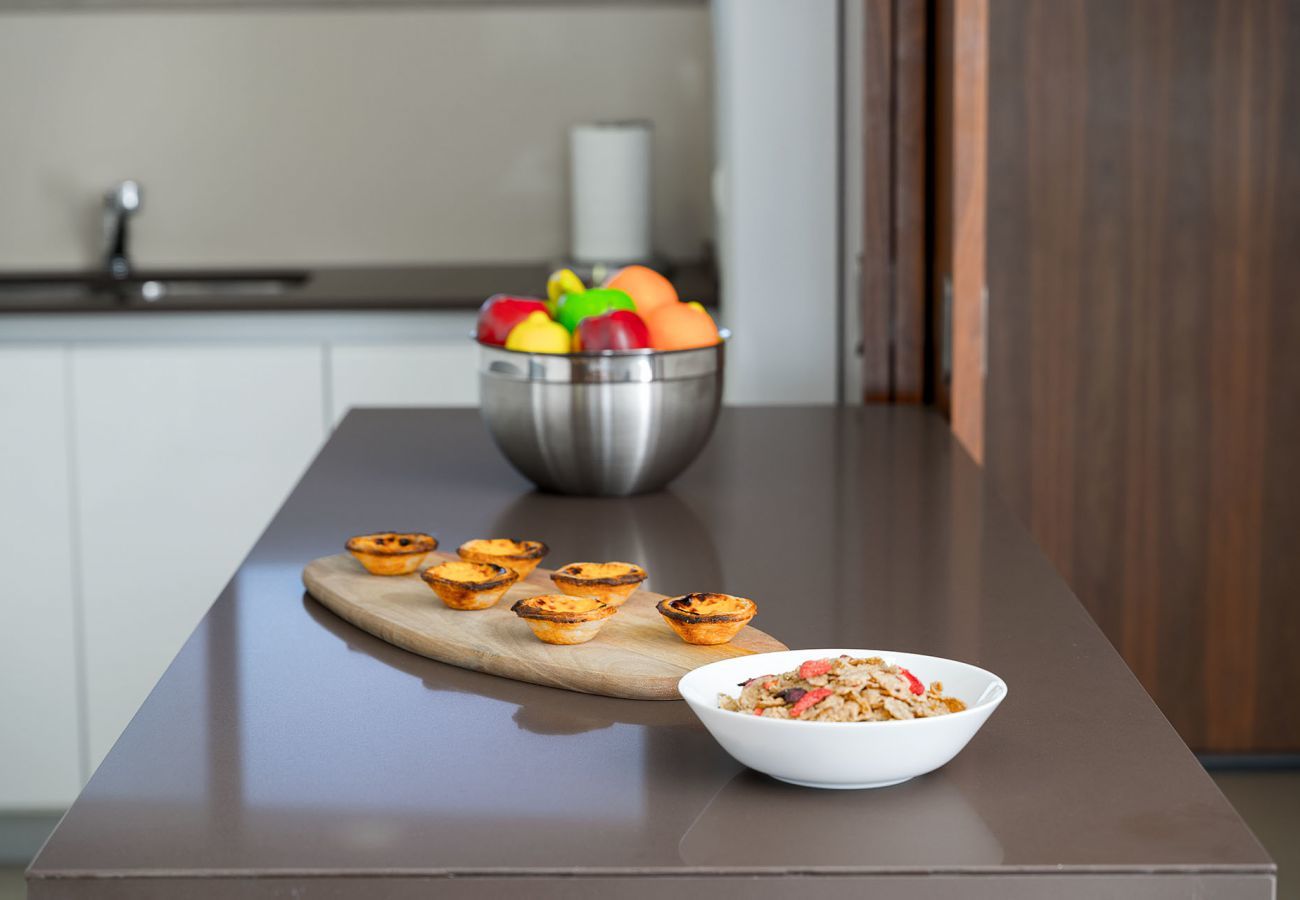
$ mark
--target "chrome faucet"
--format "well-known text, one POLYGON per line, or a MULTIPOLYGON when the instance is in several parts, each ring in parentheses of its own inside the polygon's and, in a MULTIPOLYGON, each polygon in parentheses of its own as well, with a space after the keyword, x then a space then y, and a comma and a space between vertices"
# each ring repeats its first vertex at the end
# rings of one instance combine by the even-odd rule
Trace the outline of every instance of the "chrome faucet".
POLYGON ((138 183, 132 180, 123 180, 104 194, 105 269, 113 279, 125 279, 130 275, 132 267, 128 255, 128 218, 139 210, 141 203, 141 189, 138 183))

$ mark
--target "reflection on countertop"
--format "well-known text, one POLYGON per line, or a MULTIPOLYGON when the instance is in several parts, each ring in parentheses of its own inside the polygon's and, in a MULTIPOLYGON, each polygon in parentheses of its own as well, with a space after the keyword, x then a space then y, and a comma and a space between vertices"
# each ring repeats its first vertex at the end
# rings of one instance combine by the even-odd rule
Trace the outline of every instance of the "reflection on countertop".
POLYGON ((724 590, 724 573, 710 530, 683 498, 670 490, 634 497, 587 498, 532 491, 521 494, 498 513, 491 530, 494 535, 555 535, 554 522, 564 521, 567 525, 564 544, 554 545, 547 566, 558 568, 570 562, 621 560, 639 564, 649 573, 645 589, 672 595, 694 590, 724 590))
POLYGON ((379 639, 344 620, 304 593, 302 603, 308 615, 329 633, 343 642, 349 651, 366 656, 416 679, 429 691, 485 697, 513 707, 512 719, 519 729, 541 735, 574 735, 608 728, 618 723, 648 726, 694 724, 694 717, 683 704, 667 702, 631 702, 610 697, 584 696, 581 703, 563 707, 554 703, 555 689, 435 662, 379 639))
POLYGON ((1004 849, 975 806, 965 797, 961 783, 941 770, 891 788, 860 791, 818 792, 783 783, 748 769, 736 775, 714 796, 678 843, 684 865, 752 865, 753 849, 736 840, 736 824, 743 821, 750 834, 761 837, 765 863, 772 866, 841 865, 845 859, 855 859, 861 866, 885 869, 926 869, 933 861, 933 847, 941 844, 951 865, 992 866, 1004 861, 1004 849))

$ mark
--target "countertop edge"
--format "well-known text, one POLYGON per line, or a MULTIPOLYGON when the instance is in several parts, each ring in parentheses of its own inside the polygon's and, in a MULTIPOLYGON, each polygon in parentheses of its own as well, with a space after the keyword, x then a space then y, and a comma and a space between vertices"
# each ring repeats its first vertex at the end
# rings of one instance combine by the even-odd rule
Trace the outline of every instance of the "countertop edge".
POLYGON ((351 878, 533 878, 554 877, 577 878, 765 877, 847 877, 956 875, 977 876, 1021 875, 1108 876, 1144 875, 1151 876, 1246 875, 1276 876, 1277 864, 1232 864, 1194 865, 1000 866, 873 867, 869 868, 804 866, 752 867, 662 867, 564 868, 518 867, 450 869, 444 868, 229 869, 71 870, 27 870, 27 879, 110 880, 185 878, 254 878, 273 879, 346 877, 351 878))

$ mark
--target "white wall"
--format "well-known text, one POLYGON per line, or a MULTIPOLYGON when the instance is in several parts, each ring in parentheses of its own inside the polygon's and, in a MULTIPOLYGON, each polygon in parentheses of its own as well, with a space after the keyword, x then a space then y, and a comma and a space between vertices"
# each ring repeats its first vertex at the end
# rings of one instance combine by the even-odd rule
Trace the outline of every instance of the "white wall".
POLYGON ((838 212, 839 107, 837 102, 839 51, 837 0, 712 0, 715 45, 717 141, 720 164, 714 186, 719 202, 718 234, 723 266, 723 313, 735 336, 728 352, 728 403, 836 402, 839 375, 838 212))
POLYGON ((705 5, 494 5, 416 9, 0 12, 0 269, 88 265, 100 254, 99 198, 110 182, 129 177, 143 182, 145 203, 132 245, 137 260, 148 265, 546 260, 562 254, 567 244, 566 129, 575 120, 640 116, 655 121, 656 243, 671 258, 698 258, 710 227, 708 179, 712 162, 710 17, 705 5))

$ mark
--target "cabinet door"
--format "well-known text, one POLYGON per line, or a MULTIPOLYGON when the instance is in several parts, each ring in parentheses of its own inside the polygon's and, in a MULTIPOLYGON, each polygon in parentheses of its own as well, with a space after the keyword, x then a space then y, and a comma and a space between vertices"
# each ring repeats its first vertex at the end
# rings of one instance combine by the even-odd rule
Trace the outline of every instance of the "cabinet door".
POLYGON ((1189 746, 1208 753, 1300 754, 1300 654, 1295 651, 1300 628, 1300 352, 1300 151, 1300 3, 1226 3, 1192 0, 1171 4, 1094 0, 1086 3, 990 3, 989 25, 987 277, 989 294, 985 442, 989 486, 1016 513, 1189 746))
POLYGON ((253 544, 323 440, 322 351, 317 346, 134 345, 76 348, 73 365, 85 629, 89 744, 92 764, 98 764, 253 544))
POLYGON ((0 595, 0 733, 0 809, 55 809, 67 806, 80 790, 79 738, 73 570, 75 551, 72 531, 68 447, 68 415, 65 350, 58 347, 39 348, 0 348, 0 567, 5 573, 0 595))
POLYGON ((332 422, 336 424, 353 406, 476 406, 479 397, 477 345, 463 338, 452 342, 436 341, 403 343, 339 344, 330 348, 332 422))

